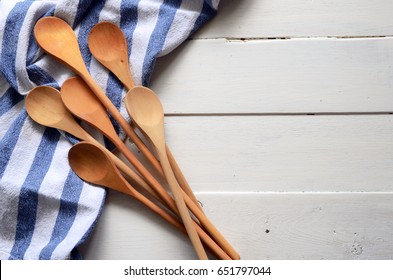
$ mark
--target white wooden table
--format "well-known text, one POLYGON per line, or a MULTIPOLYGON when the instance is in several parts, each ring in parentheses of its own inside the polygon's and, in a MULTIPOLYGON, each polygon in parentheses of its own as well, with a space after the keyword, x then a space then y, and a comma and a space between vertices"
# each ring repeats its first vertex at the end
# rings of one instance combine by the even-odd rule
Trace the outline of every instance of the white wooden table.
MULTIPOLYGON (((387 0, 262 0, 249 0, 237 1, 221 0, 218 16, 174 52, 158 61, 151 86, 160 96, 167 114, 166 127, 168 143, 208 216, 239 252, 243 259, 393 259, 393 109, 393 1, 387 0)), ((194 259, 195 255, 188 240, 138 204, 121 195, 110 192, 101 217, 92 235, 82 250, 87 259, 194 259)))

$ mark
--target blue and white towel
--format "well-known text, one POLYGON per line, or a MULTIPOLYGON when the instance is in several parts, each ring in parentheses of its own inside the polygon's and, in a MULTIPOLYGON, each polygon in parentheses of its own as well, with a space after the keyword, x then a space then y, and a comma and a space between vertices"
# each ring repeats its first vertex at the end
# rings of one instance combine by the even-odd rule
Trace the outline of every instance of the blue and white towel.
POLYGON ((129 45, 130 61, 135 84, 148 85, 155 59, 171 51, 208 20, 215 15, 219 0, 93 0, 33 1, 1 0, 0 5, 0 259, 76 259, 80 258, 77 248, 88 236, 99 216, 104 203, 105 195, 104 189, 84 183, 73 173, 68 164, 67 154, 71 144, 55 129, 47 128, 35 123, 29 118, 24 107, 24 96, 36 85, 48 85, 59 88, 65 79, 73 75, 68 69, 41 51, 37 45, 32 32, 36 21, 41 17, 53 15, 62 18, 73 27, 77 35, 85 61, 91 73, 118 108, 125 93, 121 84, 100 65, 90 54, 87 44, 87 37, 92 27, 100 21, 110 21, 119 25, 126 35, 129 45))

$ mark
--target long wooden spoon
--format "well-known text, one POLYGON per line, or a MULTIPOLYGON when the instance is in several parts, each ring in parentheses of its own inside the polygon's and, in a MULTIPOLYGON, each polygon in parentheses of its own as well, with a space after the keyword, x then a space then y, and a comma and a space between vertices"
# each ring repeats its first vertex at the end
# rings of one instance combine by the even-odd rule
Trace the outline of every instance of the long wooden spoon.
POLYGON ((160 166, 153 155, 131 128, 125 118, 121 115, 117 109, 90 75, 86 67, 80 51, 78 42, 74 32, 70 26, 66 22, 59 18, 55 17, 44 17, 37 21, 34 30, 34 34, 38 45, 48 53, 69 67, 83 79, 88 85, 113 117, 123 129, 127 135, 136 145, 141 152, 146 157, 156 170, 160 170, 160 166))
POLYGON ((180 188, 170 165, 167 155, 165 146, 164 123, 164 115, 162 106, 154 94, 152 94, 148 91, 138 91, 139 88, 135 88, 127 93, 127 104, 131 104, 127 109, 136 124, 146 135, 150 140, 155 148, 165 175, 173 195, 181 216, 184 222, 186 229, 189 233, 190 237, 195 235, 193 226, 180 188))
MULTIPOLYGON (((110 22, 100 22, 92 28, 88 38, 88 45, 91 52, 95 58, 115 75, 129 91, 131 89, 135 86, 133 81, 128 60, 128 48, 126 39, 121 29, 116 25, 110 22)), ((202 210, 198 201, 169 148, 166 145, 167 154, 174 173, 179 184, 186 193, 194 202, 198 207, 202 210)))
MULTIPOLYGON (((64 82, 61 89, 61 97, 66 107, 75 115, 79 118, 89 123, 98 129, 112 141, 129 161, 145 178, 149 184, 153 187, 159 183, 155 179, 145 168, 130 151, 121 140, 115 131, 103 106, 96 96, 92 93, 87 85, 79 77, 73 77, 64 82)), ((172 186, 172 192, 182 220, 186 227, 187 232, 200 259, 207 259, 207 256, 204 250, 190 215, 179 190, 174 190, 172 186), (183 203, 179 204, 179 197, 183 203)), ((171 187, 171 183, 169 180, 169 184, 171 187)))
MULTIPOLYGON (((132 196, 159 215, 182 232, 186 234, 186 231, 183 224, 163 210, 137 191, 125 180, 123 178, 116 168, 112 160, 103 148, 89 142, 80 142, 71 148, 68 155, 70 166, 79 177, 88 182, 99 185, 105 186, 132 196)), ((221 259, 229 260, 231 258, 198 226, 198 233, 206 245, 221 259)))
MULTIPOLYGON (((130 90, 127 94, 125 98, 126 109, 133 119, 135 124, 140 128, 151 141, 157 152, 165 174, 174 195, 182 195, 181 190, 175 178, 166 155, 164 125, 164 114, 162 106, 159 100, 153 91, 145 87, 139 87, 137 86, 130 90)), ((240 256, 198 207, 184 194, 183 197, 187 205, 203 226, 210 232, 212 236, 231 258, 236 259, 240 259, 240 256)))

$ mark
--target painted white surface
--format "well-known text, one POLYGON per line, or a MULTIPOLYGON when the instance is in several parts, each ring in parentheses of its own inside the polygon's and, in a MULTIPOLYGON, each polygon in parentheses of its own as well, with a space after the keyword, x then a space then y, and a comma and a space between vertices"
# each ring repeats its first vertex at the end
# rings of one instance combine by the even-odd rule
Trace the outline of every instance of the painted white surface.
MULTIPOLYGON (((210 219, 240 253, 243 259, 393 259, 393 114, 393 18, 391 14, 393 2, 388 0, 366 1, 252 0, 236 1, 222 0, 219 15, 189 41, 168 56, 158 60, 151 86, 162 99, 167 117, 165 122, 168 143, 210 219)), ((142 207, 125 196, 110 192, 102 216, 89 240, 81 249, 87 259, 192 259, 196 257, 189 241, 142 207)))

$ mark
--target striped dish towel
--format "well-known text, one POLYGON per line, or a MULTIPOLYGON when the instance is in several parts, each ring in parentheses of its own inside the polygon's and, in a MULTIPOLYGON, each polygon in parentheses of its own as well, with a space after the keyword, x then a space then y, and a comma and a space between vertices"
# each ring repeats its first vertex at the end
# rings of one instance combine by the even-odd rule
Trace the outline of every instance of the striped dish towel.
POLYGON ((73 172, 68 165, 67 154, 71 144, 56 129, 46 128, 33 122, 28 116, 24 107, 24 96, 36 85, 49 85, 59 89, 64 80, 73 75, 68 69, 41 51, 36 43, 32 32, 36 21, 42 17, 54 15, 67 21, 74 29, 77 35, 85 62, 92 75, 114 103, 125 114, 121 101, 125 93, 121 84, 92 57, 87 47, 87 38, 92 26, 101 21, 111 21, 120 26, 128 39, 131 66, 135 83, 148 85, 155 59, 171 51, 208 20, 215 15, 219 0, 108 0, 24 1, 0 1, 0 255, 0 259, 77 259, 82 258, 76 249, 88 236, 99 216, 104 204, 105 189, 82 182, 73 172))

